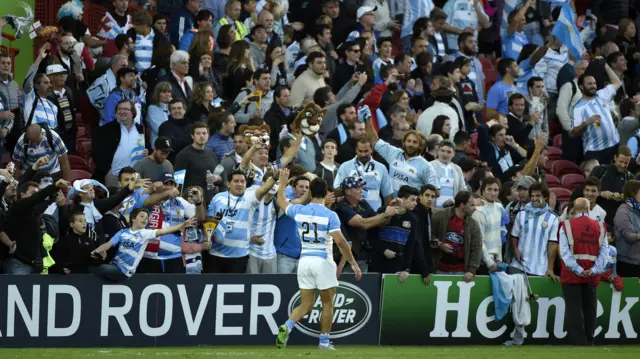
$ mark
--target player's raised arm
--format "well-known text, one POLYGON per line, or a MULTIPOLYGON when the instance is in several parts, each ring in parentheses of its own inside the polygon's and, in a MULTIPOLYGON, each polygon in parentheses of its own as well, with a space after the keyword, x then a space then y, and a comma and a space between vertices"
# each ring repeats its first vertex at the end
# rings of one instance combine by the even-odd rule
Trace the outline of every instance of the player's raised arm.
POLYGON ((289 180, 289 171, 286 167, 280 170, 279 182, 279 186, 277 194, 276 203, 279 208, 286 214, 286 210, 289 205, 289 201, 287 199, 285 195, 285 190, 289 180))
POLYGON ((346 259, 348 263, 350 263, 351 267, 355 274, 356 280, 360 280, 362 278, 362 274, 360 269, 351 251, 351 249, 348 243, 339 229, 330 233, 335 243, 339 249, 342 255, 342 257, 346 259))

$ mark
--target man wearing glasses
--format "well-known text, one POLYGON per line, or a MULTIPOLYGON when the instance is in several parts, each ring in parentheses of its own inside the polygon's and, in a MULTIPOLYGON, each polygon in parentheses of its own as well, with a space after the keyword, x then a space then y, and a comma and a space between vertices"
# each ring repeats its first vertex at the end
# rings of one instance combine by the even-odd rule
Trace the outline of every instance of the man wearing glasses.
POLYGON ((345 61, 336 67, 336 70, 334 76, 332 89, 334 93, 338 93, 342 88, 353 76, 356 73, 365 72, 364 68, 360 60, 362 51, 359 45, 354 41, 346 41, 343 46, 345 50, 345 61))

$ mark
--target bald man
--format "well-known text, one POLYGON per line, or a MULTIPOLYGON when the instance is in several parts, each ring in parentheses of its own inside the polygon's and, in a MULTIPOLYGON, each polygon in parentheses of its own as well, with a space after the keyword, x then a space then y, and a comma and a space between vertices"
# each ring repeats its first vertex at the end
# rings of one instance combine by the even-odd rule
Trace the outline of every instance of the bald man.
POLYGON ((571 345, 592 345, 596 326, 596 314, 597 306, 596 289, 600 279, 599 275, 605 271, 608 248, 605 231, 601 223, 589 217, 590 201, 582 197, 574 200, 574 207, 575 217, 561 223, 559 231, 559 243, 561 259, 561 274, 560 278, 566 303, 572 303, 566 306, 565 325, 568 333, 567 338, 571 345))

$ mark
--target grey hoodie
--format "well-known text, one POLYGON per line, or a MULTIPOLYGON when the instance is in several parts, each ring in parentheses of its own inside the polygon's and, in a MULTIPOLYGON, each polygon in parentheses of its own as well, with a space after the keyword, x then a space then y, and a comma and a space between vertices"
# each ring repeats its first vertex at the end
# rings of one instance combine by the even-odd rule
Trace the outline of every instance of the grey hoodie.
POLYGON ((266 48, 261 49, 256 43, 252 42, 250 42, 250 46, 249 53, 253 60, 253 64, 256 69, 258 68, 262 68, 264 66, 266 55, 266 48))

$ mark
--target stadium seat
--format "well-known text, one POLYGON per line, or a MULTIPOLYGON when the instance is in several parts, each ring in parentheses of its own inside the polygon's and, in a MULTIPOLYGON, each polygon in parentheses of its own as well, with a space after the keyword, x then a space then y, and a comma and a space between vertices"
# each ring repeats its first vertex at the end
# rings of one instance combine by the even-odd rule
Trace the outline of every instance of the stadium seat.
POLYGON ((92 148, 92 142, 90 139, 82 138, 78 138, 77 141, 76 146, 76 150, 80 156, 84 157, 85 158, 89 158, 91 154, 92 148))
POLYGON ((551 169, 552 174, 559 178, 561 178, 564 174, 573 173, 579 174, 580 172, 579 167, 574 163, 570 161, 564 160, 558 160, 553 162, 551 169))
POLYGON ((91 174, 92 173, 94 172, 96 168, 96 164, 94 160, 92 159, 94 158, 90 158, 88 162, 88 164, 91 170, 91 174))
POLYGON ((77 127, 77 138, 89 138, 86 130, 86 126, 85 128, 83 123, 83 126, 77 127))
POLYGON ((553 146, 558 148, 562 148, 562 134, 558 134, 553 137, 553 146))
POLYGON ((547 150, 548 159, 551 160, 561 160, 562 158, 562 150, 556 147, 550 146, 547 150))
POLYGON ((478 133, 476 132, 470 134, 471 147, 473 148, 477 148, 478 144, 478 133))
POLYGON ((90 179, 92 178, 92 174, 91 173, 84 170, 74 169, 72 169, 71 172, 71 176, 72 182, 76 180, 83 179, 90 179))
POLYGON ((6 153, 2 155, 2 159, 1 168, 5 169, 11 159, 11 155, 8 153, 6 153))
POLYGON ((562 186, 560 180, 555 176, 551 174, 546 174, 546 179, 547 187, 550 188, 556 187, 560 187, 562 186))
POLYGON ((565 174, 562 178, 562 187, 571 190, 573 190, 579 187, 584 184, 585 180, 584 176, 580 174, 575 174, 571 173, 569 174, 565 174))
POLYGON ((566 202, 570 201, 571 195, 571 191, 565 188, 557 187, 553 188, 548 189, 555 194, 556 196, 556 200, 559 202, 566 202))
POLYGON ((553 164, 556 160, 554 160, 548 159, 545 164, 544 169, 547 174, 551 174, 552 173, 551 169, 553 164))
POLYGON ((83 170, 88 172, 92 172, 90 167, 85 159, 79 156, 75 155, 68 155, 70 166, 72 170, 74 169, 83 170))
POLYGON ((552 137, 559 134, 562 134, 562 127, 559 121, 560 120, 553 120, 548 122, 549 124, 549 136, 552 137))

